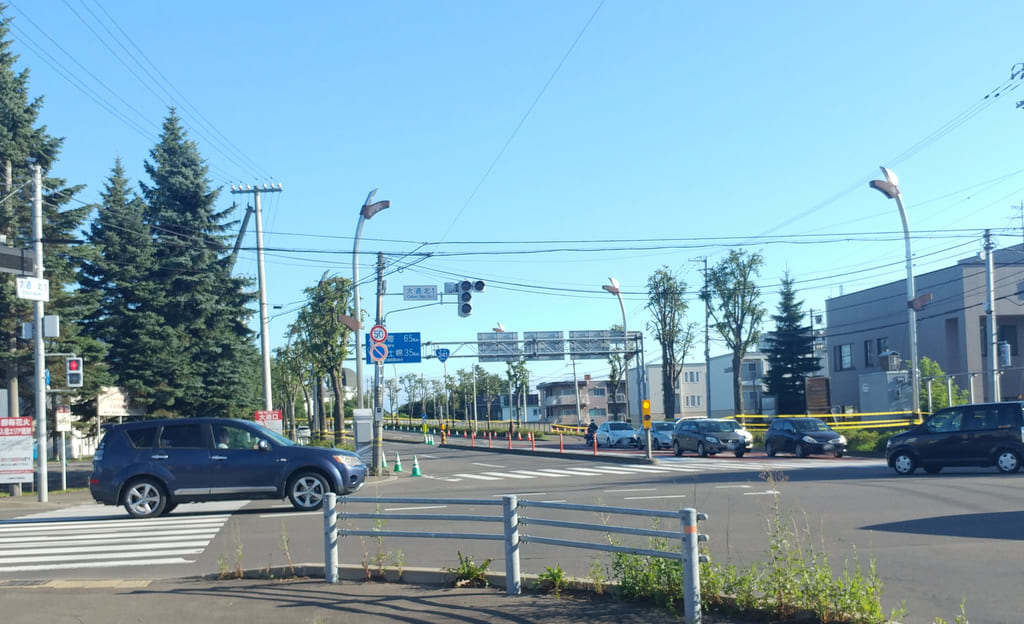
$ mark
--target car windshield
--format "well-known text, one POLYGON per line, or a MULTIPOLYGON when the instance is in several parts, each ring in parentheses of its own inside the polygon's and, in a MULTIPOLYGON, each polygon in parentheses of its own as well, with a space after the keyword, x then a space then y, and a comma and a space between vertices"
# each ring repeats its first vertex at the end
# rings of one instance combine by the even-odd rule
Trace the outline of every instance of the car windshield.
POLYGON ((276 443, 283 446, 294 446, 297 444, 290 439, 283 436, 268 428, 261 427, 259 434, 271 439, 276 443))
POLYGON ((674 423, 670 422, 653 422, 653 428, 658 431, 671 431, 674 427, 674 423))
POLYGON ((794 426, 797 431, 804 432, 825 431, 829 431, 830 429, 823 421, 816 419, 809 419, 807 420, 800 420, 794 421, 794 426))
POLYGON ((624 430, 628 429, 631 430, 632 428, 628 423, 622 422, 616 422, 612 423, 609 423, 609 430, 624 430))
POLYGON ((708 432, 728 432, 740 429, 739 423, 732 421, 711 421, 702 423, 702 430, 708 432))

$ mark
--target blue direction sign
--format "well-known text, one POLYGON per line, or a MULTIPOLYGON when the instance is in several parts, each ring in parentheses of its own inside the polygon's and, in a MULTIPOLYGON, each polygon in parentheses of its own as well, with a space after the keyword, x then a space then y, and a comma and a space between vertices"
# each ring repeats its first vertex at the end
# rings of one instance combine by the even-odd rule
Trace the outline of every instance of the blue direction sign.
MULTIPOLYGON (((386 358, 381 362, 385 364, 416 363, 421 363, 421 340, 419 332, 389 332, 384 342, 379 344, 385 345, 387 350, 386 358)), ((371 343, 369 334, 365 334, 366 362, 372 365, 371 352, 371 343)))
POLYGON ((435 355, 440 362, 444 363, 448 358, 450 354, 450 350, 446 348, 440 348, 435 350, 435 355))

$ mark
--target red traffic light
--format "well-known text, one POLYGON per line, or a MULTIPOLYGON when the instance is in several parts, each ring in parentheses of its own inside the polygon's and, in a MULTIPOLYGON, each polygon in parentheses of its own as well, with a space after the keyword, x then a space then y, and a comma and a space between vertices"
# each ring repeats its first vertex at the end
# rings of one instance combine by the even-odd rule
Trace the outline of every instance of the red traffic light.
POLYGON ((71 358, 67 360, 67 370, 74 372, 81 370, 81 359, 75 358, 71 358))

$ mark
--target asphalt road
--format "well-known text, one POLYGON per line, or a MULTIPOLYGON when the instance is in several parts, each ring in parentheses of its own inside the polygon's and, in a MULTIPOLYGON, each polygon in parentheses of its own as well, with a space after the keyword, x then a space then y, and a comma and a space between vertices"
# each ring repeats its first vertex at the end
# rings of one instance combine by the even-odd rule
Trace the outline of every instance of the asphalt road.
MULTIPOLYGON (((963 600, 970 620, 995 624, 1018 621, 1016 550, 1024 537, 1022 475, 1002 475, 987 469, 948 470, 936 475, 895 476, 879 459, 766 457, 674 458, 663 454, 655 467, 620 463, 610 454, 587 458, 545 453, 520 455, 459 448, 390 443, 385 448, 392 469, 397 451, 402 457, 404 472, 374 481, 356 495, 362 497, 492 498, 511 493, 529 499, 673 510, 691 506, 710 515, 701 530, 710 536, 709 547, 714 559, 746 565, 765 556, 768 519, 776 506, 798 531, 807 534, 807 544, 828 553, 832 566, 874 561, 885 588, 884 602, 889 610, 905 603, 907 624, 932 623, 937 616, 952 622, 963 600), (420 467, 421 477, 411 477, 413 456, 420 467)), ((239 567, 254 569, 294 562, 323 563, 321 514, 296 514, 283 504, 257 501, 235 510, 214 504, 184 506, 167 518, 212 526, 210 538, 192 564, 172 563, 145 566, 147 578, 173 578, 239 567)), ((341 561, 357 568, 380 554, 392 566, 453 567, 459 550, 479 560, 493 557, 492 569, 502 571, 500 544, 388 538, 378 544, 349 537, 341 546, 341 561)), ((557 563, 571 574, 588 577, 597 552, 524 545, 522 570, 537 573, 557 563)), ((25 577, 109 578, 120 574, 138 576, 138 570, 79 569, 0 573, 0 578, 25 577)), ((90 505, 84 500, 73 511, 125 522, 123 509, 90 505)), ((11 508, 0 498, 0 518, 11 516, 11 508)), ((430 509, 430 513, 462 513, 463 509, 430 509)), ((401 521, 389 521, 388 528, 401 528, 401 521)), ((84 527, 101 521, 83 518, 84 527)), ((399 505, 380 505, 393 511, 399 505)))

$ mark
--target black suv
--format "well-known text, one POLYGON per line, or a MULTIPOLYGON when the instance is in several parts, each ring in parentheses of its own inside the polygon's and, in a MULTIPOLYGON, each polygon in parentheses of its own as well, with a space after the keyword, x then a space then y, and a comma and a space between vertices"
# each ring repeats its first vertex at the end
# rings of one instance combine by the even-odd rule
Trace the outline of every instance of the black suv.
POLYGON ((107 426, 93 459, 93 470, 89 481, 91 494, 98 503, 123 506, 132 517, 154 517, 172 511, 179 503, 247 499, 289 499, 295 508, 302 511, 320 509, 327 493, 347 494, 359 489, 365 480, 368 469, 356 453, 340 449, 300 446, 273 431, 249 421, 216 418, 148 420, 107 426))
POLYGON ((1011 473, 1019 471, 1024 454, 1024 402, 1004 402, 955 406, 938 410, 923 423, 903 433, 892 436, 887 442, 886 451, 887 462, 899 475, 911 475, 919 466, 929 473, 936 473, 946 466, 972 466, 985 467, 995 465, 1000 472, 1011 473))

